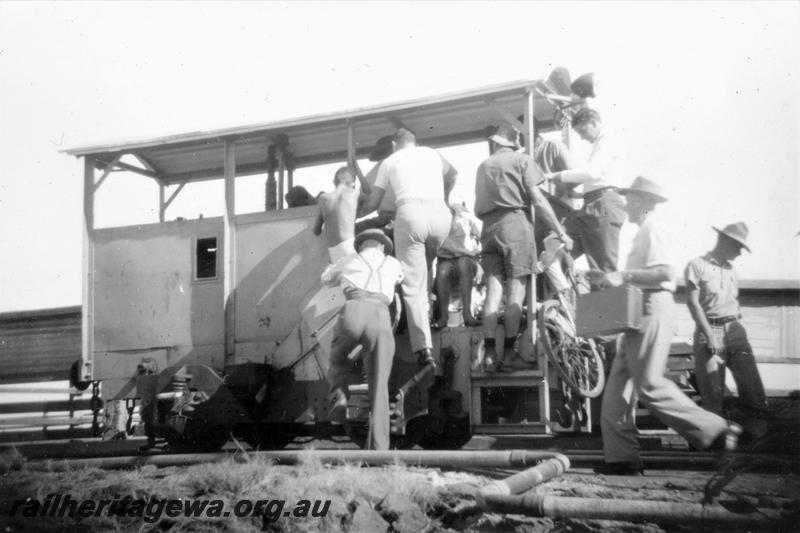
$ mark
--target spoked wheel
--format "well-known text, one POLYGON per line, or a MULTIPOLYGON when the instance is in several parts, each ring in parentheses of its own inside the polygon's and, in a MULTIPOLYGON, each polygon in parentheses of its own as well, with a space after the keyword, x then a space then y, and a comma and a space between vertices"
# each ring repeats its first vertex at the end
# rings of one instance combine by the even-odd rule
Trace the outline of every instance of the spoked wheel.
POLYGON ((548 357, 562 380, 576 392, 587 398, 593 398, 601 395, 605 382, 605 377, 603 361, 593 340, 576 336, 574 323, 569 312, 560 301, 549 300, 544 302, 539 312, 538 325, 543 344, 548 357))

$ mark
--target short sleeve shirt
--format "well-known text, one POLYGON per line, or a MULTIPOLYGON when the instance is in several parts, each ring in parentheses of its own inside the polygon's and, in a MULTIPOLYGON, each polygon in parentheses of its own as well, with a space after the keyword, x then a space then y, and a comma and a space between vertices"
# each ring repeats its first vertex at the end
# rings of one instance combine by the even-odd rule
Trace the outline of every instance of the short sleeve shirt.
POLYGON ((398 150, 382 162, 374 185, 385 190, 393 189, 397 203, 411 199, 419 199, 444 200, 444 192, 443 177, 455 174, 455 168, 435 150, 428 147, 413 146, 398 150))
MULTIPOLYGON (((627 258, 626 269, 644 269, 661 265, 674 265, 674 259, 671 240, 666 232, 651 214, 642 224, 634 238, 632 246, 627 258)), ((662 282, 657 285, 636 285, 645 289, 663 289, 674 291, 676 286, 674 280, 662 282)))
POLYGON ((531 157, 525 154, 516 152, 508 148, 501 148, 480 164, 476 174, 475 191, 475 214, 480 218, 497 209, 510 209, 527 208, 532 200, 528 196, 527 190, 531 189, 544 181, 544 177, 531 157))
POLYGON ((738 280, 734 267, 729 263, 721 264, 708 252, 706 255, 693 259, 687 264, 684 275, 688 287, 699 290, 699 303, 708 318, 720 318, 738 315, 739 311, 738 292, 738 280))
MULTIPOLYGON (((385 189, 385 193, 377 210, 380 213, 392 213, 396 210, 395 205, 396 201, 394 191, 390 186, 388 189, 385 189)), ((383 162, 381 161, 376 163, 365 176, 365 180, 372 186, 375 185, 379 169, 383 162)))

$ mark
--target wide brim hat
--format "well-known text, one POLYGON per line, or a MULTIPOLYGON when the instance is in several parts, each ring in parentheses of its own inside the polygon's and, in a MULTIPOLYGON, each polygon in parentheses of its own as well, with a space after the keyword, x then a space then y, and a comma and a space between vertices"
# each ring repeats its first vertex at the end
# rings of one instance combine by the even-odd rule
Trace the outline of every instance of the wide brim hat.
POLYGON ((520 139, 520 132, 515 128, 508 125, 504 125, 499 128, 496 133, 488 137, 488 139, 502 146, 517 149, 521 148, 520 139))
POLYGON ((661 186, 654 182, 638 175, 634 180, 631 186, 627 188, 622 188, 618 189, 619 194, 625 195, 631 192, 645 194, 653 198, 658 202, 666 202, 667 198, 663 194, 661 186))
POLYGON ((387 135, 379 138, 369 155, 369 160, 372 162, 377 162, 384 159, 393 153, 393 135, 387 135))
POLYGON ((742 246, 743 248, 752 253, 746 242, 749 231, 745 223, 743 222, 739 222, 730 224, 721 229, 713 226, 711 228, 720 234, 733 240, 742 246))
POLYGON ((384 253, 388 254, 392 252, 393 248, 393 244, 391 240, 381 229, 367 229, 358 234, 355 238, 354 243, 355 250, 357 250, 362 242, 366 240, 375 240, 384 244, 384 253))

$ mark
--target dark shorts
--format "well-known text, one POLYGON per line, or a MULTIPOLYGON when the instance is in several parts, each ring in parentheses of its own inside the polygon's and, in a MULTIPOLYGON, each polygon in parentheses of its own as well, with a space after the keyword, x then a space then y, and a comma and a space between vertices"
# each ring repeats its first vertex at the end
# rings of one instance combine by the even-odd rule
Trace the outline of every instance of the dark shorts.
POLYGON ((517 278, 533 274, 535 251, 534 231, 531 223, 523 209, 509 211, 492 212, 482 217, 483 227, 481 239, 482 249, 481 262, 485 275, 509 278, 517 278))

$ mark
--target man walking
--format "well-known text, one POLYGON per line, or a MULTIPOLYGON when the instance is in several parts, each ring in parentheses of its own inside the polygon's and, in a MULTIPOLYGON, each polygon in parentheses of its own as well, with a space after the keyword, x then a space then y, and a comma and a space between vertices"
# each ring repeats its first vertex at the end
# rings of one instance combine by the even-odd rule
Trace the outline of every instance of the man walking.
POLYGON ((766 431, 766 422, 758 415, 763 415, 766 404, 765 392, 745 330, 739 320, 741 316, 738 298, 738 282, 735 270, 731 262, 740 255, 742 249, 750 250, 746 243, 749 228, 742 222, 727 225, 723 229, 713 228, 718 234, 715 247, 707 253, 690 261, 685 268, 687 291, 687 305, 696 324, 694 340, 694 357, 698 388, 703 400, 703 407, 712 412, 722 415, 722 407, 725 383, 725 369, 730 369, 736 383, 738 394, 750 413, 745 428, 752 437, 761 437, 766 431))
POLYGON ((431 333, 429 319, 429 291, 432 278, 430 270, 437 251, 449 234, 452 216, 448 206, 450 194, 457 180, 457 171, 433 148, 417 146, 415 134, 406 128, 399 128, 394 136, 394 153, 381 163, 371 196, 359 212, 360 216, 370 213, 380 205, 388 188, 394 191, 396 211, 394 234, 396 256, 402 265, 405 276, 402 284, 403 298, 406 309, 411 347, 417 355, 420 365, 433 363, 431 333))
POLYGON ((525 296, 527 279, 533 272, 536 254, 531 206, 540 211, 539 215, 570 249, 572 242, 559 222, 538 186, 544 178, 531 157, 517 151, 520 147, 518 130, 504 126, 495 134, 489 137, 492 153, 477 169, 475 189, 475 214, 483 223, 481 238, 482 262, 487 288, 483 317, 484 331, 484 365, 487 371, 496 370, 495 363, 510 362, 504 353, 512 350, 519 330, 522 307, 525 296), (506 299, 505 316, 505 338, 499 359, 495 339, 498 321, 498 311, 504 295, 506 299))
POLYGON ((666 200, 657 184, 643 177, 637 177, 629 188, 620 190, 626 197, 626 209, 630 222, 640 226, 627 259, 626 270, 608 273, 591 271, 592 281, 598 285, 618 286, 626 283, 641 288, 643 295, 643 313, 640 330, 625 333, 623 351, 614 358, 603 396, 601 411, 601 430, 606 464, 596 469, 598 473, 618 475, 641 475, 642 468, 635 426, 635 410, 638 399, 658 418, 698 449, 714 448, 724 452, 735 448, 741 428, 698 406, 664 375, 676 324, 674 297, 675 282, 672 254, 665 233, 654 216, 656 205, 666 200))

